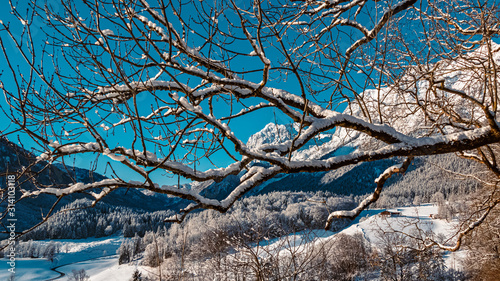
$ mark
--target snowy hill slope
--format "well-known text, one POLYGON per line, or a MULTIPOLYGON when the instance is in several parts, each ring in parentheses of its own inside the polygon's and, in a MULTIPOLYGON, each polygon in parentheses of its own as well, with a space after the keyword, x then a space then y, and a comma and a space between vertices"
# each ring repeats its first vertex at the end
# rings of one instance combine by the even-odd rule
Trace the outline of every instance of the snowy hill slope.
MULTIPOLYGON (((350 226, 337 233, 322 230, 306 231, 295 233, 275 239, 262 241, 251 250, 252 255, 256 254, 262 261, 282 259, 281 262, 296 255, 295 260, 302 256, 306 256, 322 249, 329 249, 326 251, 341 251, 335 242, 346 243, 345 237, 362 237, 367 248, 373 254, 384 255, 388 247, 403 249, 407 247, 418 249, 420 245, 410 241, 415 237, 423 238, 422 242, 427 238, 454 243, 454 239, 446 240, 456 235, 457 220, 448 221, 434 218, 438 211, 438 206, 430 204, 425 204, 419 206, 388 209, 376 209, 364 211, 350 226)), ((466 250, 461 250, 457 252, 437 252, 436 261, 431 261, 439 263, 439 257, 442 253, 444 270, 453 274, 463 270, 463 261, 466 256, 466 250)), ((375 267, 360 273, 364 280, 381 280, 379 269, 375 267)), ((359 252, 356 259, 366 258, 367 253, 359 252)), ((239 253, 234 253, 235 259, 241 261, 242 257, 239 253)), ((338 253, 345 256, 350 253, 338 253)), ((353 247, 353 245, 343 245, 347 247, 353 247)), ((283 266, 287 266, 285 261, 283 266)))
MULTIPOLYGON (((250 252, 254 253, 263 263, 270 258, 280 257, 280 262, 295 254, 305 255, 309 251, 315 251, 338 239, 342 239, 343 235, 360 235, 369 246, 381 252, 386 245, 382 234, 403 232, 414 236, 419 233, 417 229, 429 236, 437 239, 441 236, 450 237, 454 234, 456 222, 430 218, 430 215, 437 214, 437 205, 426 204, 415 207, 403 207, 385 210, 381 209, 364 211, 358 219, 345 229, 337 233, 321 230, 305 231, 269 240, 264 240, 248 248, 241 247, 227 257, 229 263, 233 258, 241 264, 250 252), (392 216, 384 216, 380 214, 384 211, 393 212, 392 216)), ((127 264, 119 265, 116 251, 123 238, 112 237, 108 238, 76 240, 56 240, 51 243, 58 243, 61 250, 54 264, 42 259, 20 259, 17 264, 19 272, 16 280, 22 281, 35 280, 46 280, 59 276, 49 268, 59 266, 57 270, 66 274, 70 274, 72 270, 84 269, 93 281, 128 280, 136 268, 145 275, 158 273, 158 268, 153 268, 141 265, 139 259, 127 264)), ((202 262, 184 261, 185 274, 189 274, 193 279, 202 278, 209 266, 214 260, 209 259, 202 262)), ((456 253, 445 253, 444 262, 447 269, 461 270, 461 261, 465 255, 464 250, 456 253)), ((164 276, 171 276, 178 265, 174 265, 168 262, 161 269, 164 276)), ((3 269, 8 265, 4 262, 0 262, 0 280, 6 280, 8 271, 3 269)), ((370 276, 371 280, 379 280, 376 273, 363 272, 363 276, 370 276)), ((49 241, 33 241, 42 245, 50 243, 49 241)), ((63 278, 57 280, 67 280, 67 275, 63 278)))

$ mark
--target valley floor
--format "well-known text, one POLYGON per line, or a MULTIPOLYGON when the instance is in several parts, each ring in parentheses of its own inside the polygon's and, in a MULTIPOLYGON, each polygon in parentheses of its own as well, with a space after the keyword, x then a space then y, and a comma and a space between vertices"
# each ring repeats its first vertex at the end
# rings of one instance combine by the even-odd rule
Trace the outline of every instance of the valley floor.
MULTIPOLYGON (((116 253, 124 237, 106 237, 104 238, 92 238, 80 240, 52 240, 59 244, 60 252, 56 259, 52 262, 42 259, 30 259, 24 258, 16 260, 16 281, 52 280, 66 281, 72 270, 84 269, 92 281, 124 281, 129 280, 136 269, 142 272, 143 276, 154 275, 158 269, 139 265, 140 259, 127 264, 119 265, 116 253)), ((438 219, 433 219, 432 215, 437 214, 437 207, 430 204, 414 207, 406 207, 384 210, 369 210, 364 212, 348 227, 340 232, 345 234, 352 235, 359 233, 374 247, 381 244, 381 233, 400 232, 411 233, 417 228, 428 232, 432 231, 434 236, 441 236, 449 237, 454 234, 454 227, 456 223, 438 219), (390 214, 383 215, 383 211, 389 211, 390 214)), ((303 232, 287 236, 288 241, 293 240, 294 244, 303 246, 307 243, 318 243, 333 239, 338 234, 328 231, 316 231, 307 233, 303 232)), ((460 270, 460 262, 465 254, 464 250, 456 253, 446 253, 445 258, 445 263, 448 268, 460 270)), ((0 259, 0 280, 6 280, 10 277, 9 266, 6 259, 0 259)), ((281 247, 285 243, 279 243, 284 237, 262 242, 259 246, 271 248, 281 247)), ((35 243, 50 243, 49 239, 35 243)))

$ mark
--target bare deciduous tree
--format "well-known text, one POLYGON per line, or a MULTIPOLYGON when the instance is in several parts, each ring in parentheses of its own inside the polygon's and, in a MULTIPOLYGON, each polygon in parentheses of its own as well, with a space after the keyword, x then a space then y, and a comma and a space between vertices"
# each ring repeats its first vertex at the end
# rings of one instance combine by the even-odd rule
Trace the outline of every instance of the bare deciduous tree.
POLYGON ((84 269, 78 270, 73 269, 72 271, 72 275, 70 276, 68 280, 75 281, 89 281, 90 279, 89 274, 88 276, 86 272, 84 269))
MULTIPOLYGON (((354 217, 378 198, 386 180, 394 174, 404 172, 416 156, 453 153, 482 162, 498 179, 500 172, 492 145, 500 141, 500 128, 497 121, 499 46, 493 42, 499 35, 498 4, 488 1, 419 1, 415 0, 379 1, 360 0, 346 1, 217 1, 98 0, 94 1, 31 2, 26 16, 11 3, 13 13, 24 26, 21 36, 17 36, 6 22, 2 23, 0 44, 13 79, 1 87, 10 106, 7 110, 13 124, 31 136, 44 150, 38 160, 65 161, 77 155, 94 153, 111 160, 107 167, 113 171, 112 178, 89 184, 77 183, 63 188, 47 186, 23 193, 23 197, 50 194, 60 197, 83 191, 93 196, 96 203, 116 188, 141 188, 187 199, 194 202, 169 221, 182 221, 186 214, 202 207, 224 212, 237 200, 255 187, 279 174, 328 171, 360 162, 403 157, 402 164, 390 167, 375 180, 376 191, 353 210, 330 213, 326 227, 337 217, 354 217), (240 128, 265 112, 277 114, 294 128, 289 139, 253 146, 247 144, 240 128), (222 200, 208 199, 197 190, 159 184, 156 179, 164 174, 197 182, 220 181, 231 175, 239 176, 239 184, 222 200), (364 140, 360 148, 346 155, 331 154, 357 137, 364 140), (6 44, 16 46, 28 66, 26 73, 18 68, 6 44), (329 132, 333 139, 326 144, 316 141, 329 132), (143 179, 139 181, 126 180, 132 173, 143 179), (316 153, 303 152, 311 145, 316 147, 316 153), (128 168, 127 172, 113 169, 121 165, 128 168), (251 165, 257 161, 267 165, 251 165)), ((485 215, 500 202, 497 197, 486 203, 485 215)), ((463 229, 464 235, 475 227, 463 229)))

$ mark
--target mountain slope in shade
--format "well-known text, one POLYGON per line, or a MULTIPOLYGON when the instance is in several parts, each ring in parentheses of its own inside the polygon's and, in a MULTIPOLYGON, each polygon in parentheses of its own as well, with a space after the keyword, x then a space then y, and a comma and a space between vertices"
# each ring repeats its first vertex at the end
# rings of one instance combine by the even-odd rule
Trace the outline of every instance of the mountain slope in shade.
MULTIPOLYGON (((30 173, 18 178, 21 171, 36 161, 36 156, 17 145, 4 138, 0 138, 0 181, 6 182, 6 174, 16 174, 16 200, 21 196, 21 189, 28 190, 32 190, 36 189, 38 185, 50 185, 63 187, 76 182, 90 183, 95 181, 99 181, 107 177, 83 168, 65 166, 59 163, 50 164, 44 161, 31 168, 30 173)), ((107 204, 111 207, 116 206, 121 206, 143 211, 152 211, 174 209, 178 209, 186 206, 189 202, 181 202, 176 198, 170 198, 166 195, 162 194, 155 194, 155 196, 151 196, 141 190, 131 189, 117 189, 101 201, 107 204)), ((20 231, 34 225, 40 221, 48 212, 57 198, 51 195, 43 194, 33 198, 25 198, 16 203, 16 217, 20 218, 16 230, 20 231)), ((90 198, 87 194, 80 193, 68 195, 62 198, 58 204, 56 210, 78 199, 86 198, 90 198)), ((5 200, 0 203, 0 210, 4 211, 8 205, 5 200)), ((0 232, 5 230, 5 219, 0 227, 0 232)), ((4 192, 3 197, 8 196, 4 192)))

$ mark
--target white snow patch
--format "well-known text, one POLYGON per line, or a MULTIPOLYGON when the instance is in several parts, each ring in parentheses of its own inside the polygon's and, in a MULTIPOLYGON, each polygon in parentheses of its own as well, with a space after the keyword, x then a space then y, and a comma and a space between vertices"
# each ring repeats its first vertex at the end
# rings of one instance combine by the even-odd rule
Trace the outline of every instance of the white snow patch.
POLYGON ((115 34, 114 33, 113 31, 109 29, 104 29, 106 30, 102 30, 102 34, 107 36, 111 36, 115 34))

